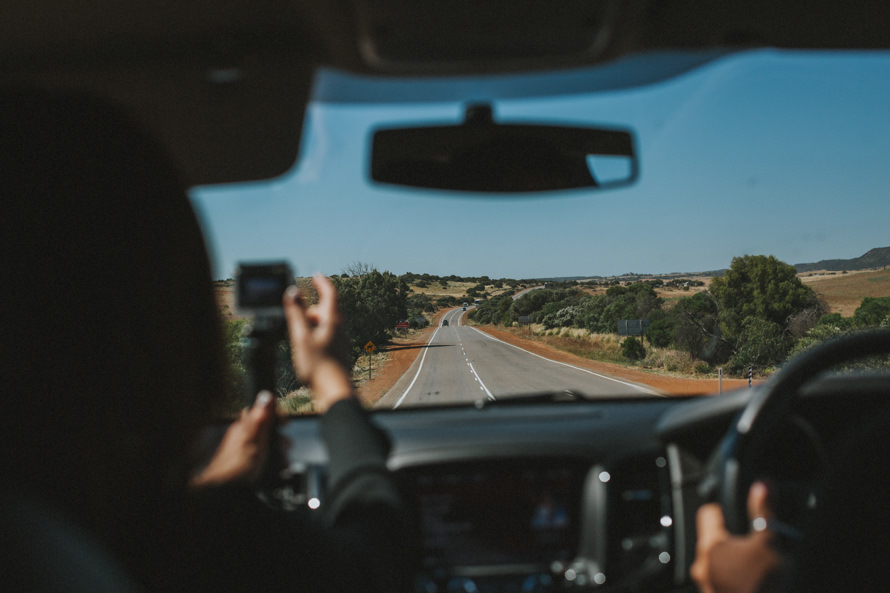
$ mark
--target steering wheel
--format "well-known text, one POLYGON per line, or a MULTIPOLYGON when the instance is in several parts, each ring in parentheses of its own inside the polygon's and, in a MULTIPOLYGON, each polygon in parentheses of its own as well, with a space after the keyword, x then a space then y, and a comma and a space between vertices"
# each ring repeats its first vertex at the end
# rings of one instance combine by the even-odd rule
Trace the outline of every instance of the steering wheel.
POLYGON ((792 360, 755 394, 730 428, 719 449, 717 461, 718 475, 718 499, 721 504, 727 528, 732 534, 747 534, 749 527, 746 506, 748 490, 754 478, 750 460, 759 446, 774 436, 777 429, 790 414, 793 402, 802 387, 820 373, 836 365, 864 357, 890 353, 890 330, 872 330, 845 335, 812 348, 792 360))

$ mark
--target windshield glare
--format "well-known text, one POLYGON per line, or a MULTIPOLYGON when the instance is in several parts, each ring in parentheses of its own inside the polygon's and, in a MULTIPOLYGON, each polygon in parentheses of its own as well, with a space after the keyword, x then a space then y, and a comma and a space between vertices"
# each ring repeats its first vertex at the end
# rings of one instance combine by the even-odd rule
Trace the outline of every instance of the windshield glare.
MULTIPOLYGON (((308 108, 300 160, 288 175, 263 183, 198 188, 191 192, 208 237, 235 385, 243 383, 241 333, 247 321, 234 307, 234 271, 239 261, 288 260, 302 283, 317 270, 335 278, 349 323, 355 379, 365 404, 384 409, 502 399, 518 394, 571 392, 596 398, 715 392, 760 382, 793 354, 837 333, 890 324, 890 250, 887 236, 890 138, 890 55, 884 52, 790 52, 759 50, 725 56, 668 79, 629 89, 583 91, 594 70, 547 74, 565 82, 565 94, 555 82, 533 96, 512 91, 499 98, 493 81, 472 78, 451 81, 448 100, 379 101, 372 80, 352 80, 344 73, 320 72, 316 87, 324 90, 326 78, 351 81, 352 88, 370 95, 313 101, 308 108), (370 136, 377 127, 460 124, 469 101, 490 102, 496 121, 623 128, 633 131, 640 170, 633 186, 607 191, 575 190, 507 196, 450 193, 373 184, 368 176, 370 136)), ((282 406, 293 412, 312 411, 297 379, 285 372, 278 388, 282 406)), ((671 59, 653 55, 651 68, 671 59)), ((646 68, 646 59, 636 58, 635 68, 646 68)))

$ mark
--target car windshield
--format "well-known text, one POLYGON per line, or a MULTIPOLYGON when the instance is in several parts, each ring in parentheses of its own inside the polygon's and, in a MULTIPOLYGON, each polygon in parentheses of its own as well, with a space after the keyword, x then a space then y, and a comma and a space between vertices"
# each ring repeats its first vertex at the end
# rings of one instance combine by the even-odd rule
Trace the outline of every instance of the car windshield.
MULTIPOLYGON (((348 318, 355 380, 365 404, 384 409, 502 399, 521 394, 566 393, 598 398, 715 392, 759 383, 793 354, 826 337, 863 327, 890 324, 890 177, 885 161, 890 153, 890 54, 883 52, 802 52, 754 50, 723 55, 663 54, 637 57, 597 68, 524 75, 426 80, 366 78, 323 69, 316 75, 314 99, 308 107, 300 159, 288 175, 262 183, 200 187, 192 191, 214 258, 217 296, 226 327, 233 382, 244 383, 242 331, 248 320, 233 305, 237 262, 289 260, 301 285, 316 271, 335 277, 348 318), (627 186, 509 194, 454 192, 376 183, 369 176, 372 133, 380 128, 461 124, 469 104, 490 106, 494 121, 623 129, 632 132, 638 176, 627 186), (667 70, 677 72, 668 79, 651 74, 667 70)), ((296 378, 283 376, 278 385, 282 404, 293 412, 312 411, 296 378)), ((591 164, 599 176, 611 174, 607 163, 591 164)))

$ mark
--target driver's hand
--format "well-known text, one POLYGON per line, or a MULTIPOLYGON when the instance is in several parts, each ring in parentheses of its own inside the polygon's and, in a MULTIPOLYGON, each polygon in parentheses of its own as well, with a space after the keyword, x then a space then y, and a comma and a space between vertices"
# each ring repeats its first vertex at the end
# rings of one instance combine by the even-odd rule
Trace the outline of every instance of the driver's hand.
POLYGON ((230 425, 207 467, 190 481, 190 486, 195 487, 218 485, 229 482, 252 482, 258 479, 266 462, 270 444, 269 433, 273 426, 277 410, 277 404, 274 396, 269 391, 262 391, 250 410, 244 410, 239 418, 230 425))
MULTIPOLYGON (((699 508, 696 517, 697 529, 696 557, 689 574, 703 593, 753 593, 759 590, 764 581, 778 571, 783 559, 770 542, 776 536, 768 530, 754 531, 748 535, 736 536, 729 533, 725 526, 720 504, 710 503, 699 508)), ((754 482, 749 491, 747 505, 749 518, 771 519, 774 515, 768 504, 769 490, 764 482, 754 482)))

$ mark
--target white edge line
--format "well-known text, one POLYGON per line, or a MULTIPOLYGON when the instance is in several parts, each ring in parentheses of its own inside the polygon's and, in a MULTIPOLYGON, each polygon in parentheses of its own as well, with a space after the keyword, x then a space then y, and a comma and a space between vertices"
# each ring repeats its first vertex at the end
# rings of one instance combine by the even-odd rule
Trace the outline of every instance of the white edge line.
POLYGON ((425 346, 423 355, 421 358, 420 365, 417 372, 406 390, 394 405, 392 409, 398 408, 405 398, 417 380, 422 369, 424 361, 430 345, 441 327, 440 325, 433 334, 425 346))
POLYGON ((523 352, 553 363, 571 368, 605 379, 619 383, 636 389, 643 392, 655 395, 662 395, 648 388, 645 388, 635 384, 619 380, 609 376, 598 373, 566 363, 547 358, 538 354, 529 351, 499 339, 476 328, 477 327, 467 326, 490 339, 499 342, 517 349, 523 352))

